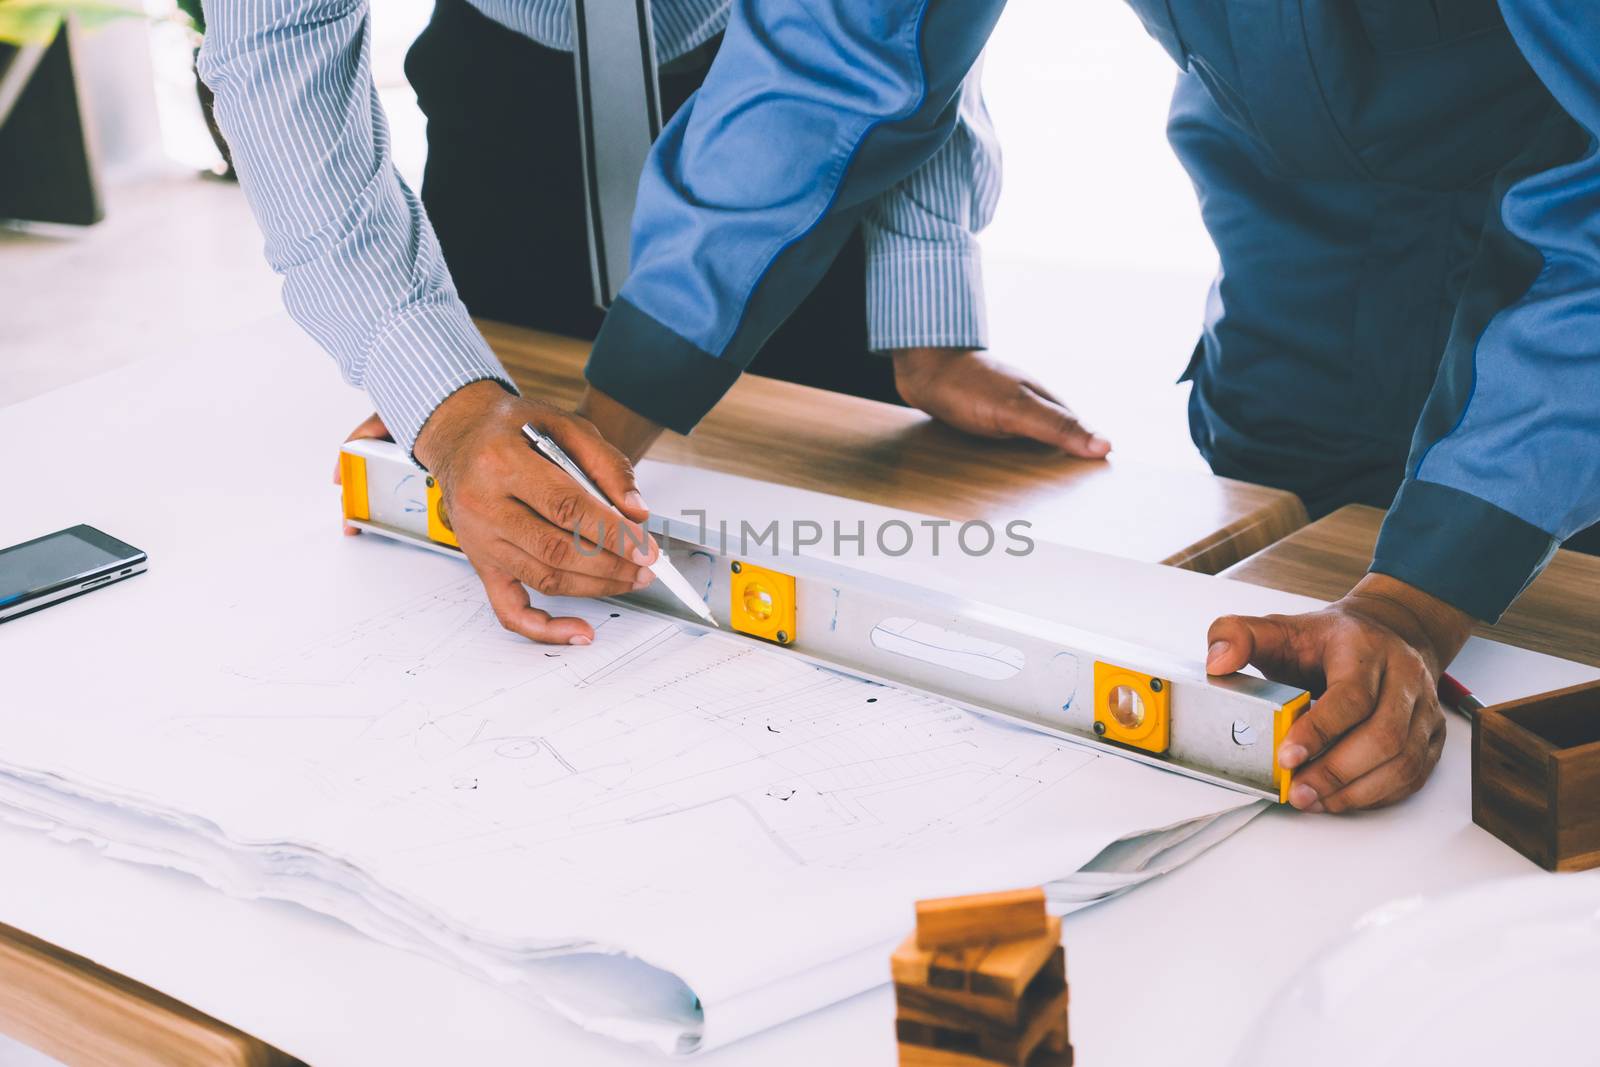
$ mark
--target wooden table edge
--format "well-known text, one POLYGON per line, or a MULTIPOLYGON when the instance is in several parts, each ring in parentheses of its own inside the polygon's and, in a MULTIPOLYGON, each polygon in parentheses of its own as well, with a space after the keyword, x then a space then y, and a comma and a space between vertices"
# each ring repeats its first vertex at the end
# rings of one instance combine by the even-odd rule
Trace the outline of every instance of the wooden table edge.
MULTIPOLYGON (((907 433, 923 434, 921 442, 932 449, 949 448, 956 440, 963 455, 983 443, 931 424, 927 416, 912 409, 755 375, 744 375, 691 438, 667 433, 656 446, 653 456, 664 461, 892 507, 956 521, 985 516, 955 507, 929 507, 928 501, 903 492, 898 499, 881 499, 847 484, 818 484, 795 472, 806 468, 789 464, 749 463, 749 453, 734 448, 739 439, 748 442, 752 408, 769 418, 771 408, 830 406, 821 419, 799 419, 801 441, 816 447, 819 421, 830 428, 882 423, 864 443, 869 449, 907 433)), ((1247 557, 1306 524, 1308 517, 1300 498, 1286 491, 1195 471, 1192 476, 1220 487, 1238 517, 1158 559, 1144 555, 1144 560, 1212 574, 1247 557)), ((477 325, 519 387, 561 403, 573 403, 583 388, 582 367, 590 344, 586 341, 488 320, 477 320, 477 325)), ((890 494, 916 483, 916 470, 899 470, 899 481, 873 487, 890 494)), ((1129 467, 1146 475, 1175 473, 1160 466, 1132 462, 1129 467)), ((1094 469, 1101 464, 1054 455, 1051 460, 1094 469)), ((1006 457, 999 453, 989 471, 1005 470, 1006 457)), ((1057 469, 1050 476, 1077 478, 1057 469)))
MULTIPOLYGON (((1600 569, 1600 558, 1562 549, 1495 625, 1480 623, 1473 633, 1486 639, 1600 668, 1600 569)), ((1384 511, 1365 505, 1346 505, 1218 573, 1220 577, 1331 601, 1347 592, 1367 570, 1384 511)))
POLYGON ((155 989, 13 927, 0 923, 0 971, 7 979, 0 983, 0 1031, 70 1067, 296 1067, 301 1062, 272 1046, 155 989))

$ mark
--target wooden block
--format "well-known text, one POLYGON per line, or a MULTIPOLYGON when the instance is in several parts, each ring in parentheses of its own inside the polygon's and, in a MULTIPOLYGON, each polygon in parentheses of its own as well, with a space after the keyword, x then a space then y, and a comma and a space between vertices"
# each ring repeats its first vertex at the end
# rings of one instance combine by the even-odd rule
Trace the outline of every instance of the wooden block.
MULTIPOLYGON (((1050 916, 1045 935, 1034 939, 1003 942, 990 948, 965 975, 967 989, 977 995, 1019 997, 1061 946, 1061 919, 1050 916)), ((944 973, 936 966, 929 977, 940 978, 944 973)))
POLYGON ((1473 820, 1535 862, 1551 870, 1577 870, 1600 867, 1600 681, 1483 709, 1473 725, 1473 820))
POLYGON ((1056 1053, 1066 1053, 1070 1062, 1071 1046, 1069 1042, 1069 1023, 1064 1009, 1060 1025, 1046 1034, 1041 1048, 1056 1053))
POLYGON ((908 1017, 908 1013, 901 1010, 896 1019, 897 1037, 900 1043, 961 1051, 992 1062, 1021 1066, 1027 1063, 1034 1051, 1051 1035, 1066 1030, 1068 992, 1064 987, 1034 1009, 1016 1028, 988 1025, 970 1029, 942 1020, 930 1022, 908 1017))
MULTIPOLYGON (((910 1045, 899 1045, 899 1067, 999 1067, 994 1062, 944 1050, 931 1049, 910 1045)), ((1065 1045, 1060 1051, 1042 1047, 1024 1067, 1073 1067, 1073 1051, 1070 1045, 1065 1045)))
POLYGON ((1046 914, 1043 888, 1035 888, 920 901, 916 905, 917 946, 924 949, 940 949, 1041 936, 1045 931, 1046 914))
POLYGON ((901 1041, 898 1045, 900 1067, 1071 1067, 1074 1057, 1073 1050, 1067 1039, 1066 1019, 1063 1015, 1056 1030, 1052 1031, 1025 1060, 998 1061, 966 1049, 925 1045, 901 1041))
POLYGON ((1018 998, 981 995, 962 990, 937 989, 922 985, 896 984, 895 992, 898 1016, 963 1029, 978 1029, 986 1026, 1015 1028, 1044 1002, 1067 987, 1064 970, 1064 948, 1057 946, 1052 956, 1018 998))
POLYGON ((891 971, 895 983, 949 990, 959 990, 986 996, 1018 998, 1060 945, 1060 917, 1048 916, 1044 934, 1039 937, 937 952, 919 948, 914 934, 907 938, 891 955, 891 971))

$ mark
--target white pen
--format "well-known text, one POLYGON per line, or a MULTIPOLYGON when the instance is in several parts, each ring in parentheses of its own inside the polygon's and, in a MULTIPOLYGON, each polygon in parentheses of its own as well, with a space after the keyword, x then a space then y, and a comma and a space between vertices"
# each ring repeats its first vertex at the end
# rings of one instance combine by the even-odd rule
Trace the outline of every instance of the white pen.
MULTIPOLYGON (((540 454, 553 463, 570 477, 591 496, 616 511, 615 506, 574 461, 565 452, 555 440, 529 423, 522 427, 523 434, 540 454)), ((677 569, 663 550, 648 568, 679 600, 697 615, 714 626, 718 625, 705 601, 677 569)))

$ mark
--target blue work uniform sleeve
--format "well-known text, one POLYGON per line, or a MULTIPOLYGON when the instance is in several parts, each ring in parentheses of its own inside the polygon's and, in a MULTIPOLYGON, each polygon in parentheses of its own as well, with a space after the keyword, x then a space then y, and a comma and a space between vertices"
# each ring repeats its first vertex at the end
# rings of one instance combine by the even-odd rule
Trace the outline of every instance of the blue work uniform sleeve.
POLYGON ((1539 572, 1562 540, 1600 520, 1600 150, 1600 6, 1585 0, 1500 0, 1506 22, 1527 60, 1558 103, 1547 122, 1530 133, 1526 152, 1500 179, 1492 215, 1435 384, 1415 434, 1406 478, 1385 522, 1371 566, 1486 620, 1495 620, 1539 572))
POLYGON ((728 389, 759 348, 818 281, 844 241, 880 195, 906 178, 944 145, 957 123, 961 88, 1003 7, 1003 0, 741 0, 734 5, 723 44, 700 90, 682 107, 660 136, 642 176, 634 223, 631 272, 601 329, 585 372, 592 386, 677 432, 688 432, 728 389))

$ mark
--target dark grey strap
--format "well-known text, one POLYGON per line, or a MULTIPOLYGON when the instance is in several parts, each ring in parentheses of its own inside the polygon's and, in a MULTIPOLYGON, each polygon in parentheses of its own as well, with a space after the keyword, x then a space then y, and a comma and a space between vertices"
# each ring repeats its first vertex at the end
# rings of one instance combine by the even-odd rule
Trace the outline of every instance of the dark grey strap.
POLYGON ((649 0, 573 0, 576 73, 592 277, 596 304, 603 309, 610 305, 628 272, 631 220, 640 177, 651 145, 662 125, 649 0))

